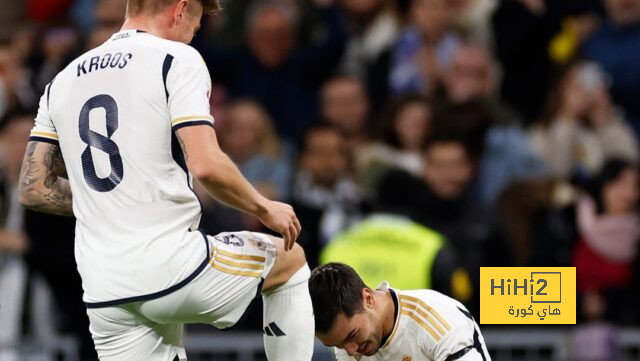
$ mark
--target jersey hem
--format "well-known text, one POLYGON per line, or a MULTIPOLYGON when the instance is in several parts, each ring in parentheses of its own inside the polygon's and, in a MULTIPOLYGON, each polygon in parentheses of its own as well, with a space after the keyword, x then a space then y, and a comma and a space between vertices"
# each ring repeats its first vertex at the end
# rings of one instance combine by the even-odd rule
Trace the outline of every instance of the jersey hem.
POLYGON ((197 269, 184 279, 176 284, 160 291, 144 295, 124 298, 109 301, 99 302, 84 302, 87 309, 103 308, 127 303, 150 300, 162 297, 178 290, 185 286, 201 273, 207 265, 210 259, 210 254, 209 243, 206 235, 200 228, 198 230, 204 238, 207 252, 204 261, 196 268, 197 269))

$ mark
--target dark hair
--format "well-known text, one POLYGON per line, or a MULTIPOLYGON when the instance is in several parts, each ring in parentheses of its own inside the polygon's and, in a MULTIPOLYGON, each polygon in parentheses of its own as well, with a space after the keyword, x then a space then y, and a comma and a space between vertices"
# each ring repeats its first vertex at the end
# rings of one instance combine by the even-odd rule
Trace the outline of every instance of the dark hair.
MULTIPOLYGON (((168 6, 178 1, 176 0, 127 0, 127 16, 137 15, 145 11, 154 14, 160 11, 168 6)), ((220 11, 221 7, 218 0, 197 0, 203 7, 205 13, 214 13, 220 11)))
POLYGON ((361 296, 363 289, 368 288, 353 268, 345 264, 339 263, 329 263, 315 268, 311 274, 309 282, 309 288, 314 312, 316 332, 326 333, 330 330, 339 314, 342 313, 349 319, 354 315, 361 312, 364 308, 361 296))
POLYGON ((464 147, 468 155, 473 162, 477 162, 481 159, 483 154, 486 135, 489 128, 494 122, 493 115, 486 105, 480 102, 473 101, 468 103, 458 104, 446 104, 438 108, 434 111, 432 132, 430 137, 428 137, 424 144, 423 151, 429 149, 433 144, 437 143, 460 142, 464 147))
POLYGON ((297 143, 299 154, 303 153, 307 150, 308 142, 309 137, 314 133, 323 131, 332 132, 336 133, 338 136, 343 137, 342 133, 334 126, 326 122, 322 121, 318 121, 305 127, 298 138, 298 142, 297 143))
POLYGON ((566 90, 570 77, 572 71, 585 62, 586 61, 580 58, 576 58, 561 66, 554 70, 549 83, 543 105, 542 111, 536 122, 543 126, 548 126, 552 123, 565 102, 564 93, 566 90))
POLYGON ((619 158, 612 158, 606 161, 601 171, 588 182, 586 189, 587 193, 591 196, 596 206, 596 212, 600 214, 604 213, 603 191, 606 185, 618 179, 623 172, 628 169, 638 169, 638 165, 626 160, 619 158))
POLYGON ((423 181, 415 176, 403 170, 397 169, 386 171, 382 176, 375 189, 374 209, 379 212, 403 215, 415 219, 419 214, 425 211, 420 207, 423 197, 423 193, 426 189, 423 181))
POLYGON ((378 138, 390 146, 400 149, 402 146, 395 129, 397 120, 401 112, 410 105, 417 104, 421 104, 428 108, 431 108, 431 104, 426 97, 418 95, 407 95, 391 101, 383 112, 378 125, 378 138))

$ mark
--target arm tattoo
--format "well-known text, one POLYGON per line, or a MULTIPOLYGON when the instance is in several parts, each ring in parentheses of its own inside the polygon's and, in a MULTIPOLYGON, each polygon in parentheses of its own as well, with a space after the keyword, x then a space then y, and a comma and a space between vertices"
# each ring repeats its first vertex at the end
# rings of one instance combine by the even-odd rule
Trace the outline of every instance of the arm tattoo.
POLYGON ((39 162, 35 155, 35 150, 38 143, 34 142, 30 142, 26 152, 21 179, 20 186, 22 193, 29 193, 37 200, 30 204, 30 208, 39 211, 61 215, 73 215, 72 208, 72 196, 69 181, 62 177, 66 176, 66 171, 63 158, 60 149, 58 145, 47 144, 46 147, 43 160, 39 162))
POLYGON ((34 155, 36 147, 38 143, 34 142, 29 142, 25 153, 25 157, 23 162, 22 173, 20 177, 20 189, 28 189, 32 187, 38 180, 38 168, 34 165, 36 165, 36 161, 34 155))

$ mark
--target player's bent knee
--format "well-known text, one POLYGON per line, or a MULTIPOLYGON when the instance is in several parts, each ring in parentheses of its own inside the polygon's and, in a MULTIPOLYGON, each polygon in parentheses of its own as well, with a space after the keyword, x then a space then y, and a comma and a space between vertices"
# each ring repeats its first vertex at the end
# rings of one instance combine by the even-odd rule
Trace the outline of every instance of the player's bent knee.
POLYGON ((289 251, 284 251, 284 241, 280 238, 269 236, 276 247, 276 259, 274 265, 263 284, 262 290, 265 291, 283 284, 289 280, 298 270, 306 264, 306 257, 303 249, 299 244, 295 243, 289 251))

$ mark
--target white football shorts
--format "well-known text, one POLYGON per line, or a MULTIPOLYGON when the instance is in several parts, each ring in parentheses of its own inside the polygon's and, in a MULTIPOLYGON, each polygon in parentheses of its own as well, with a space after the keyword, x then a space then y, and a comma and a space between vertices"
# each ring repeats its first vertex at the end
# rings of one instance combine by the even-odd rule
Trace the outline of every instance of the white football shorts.
POLYGON ((234 325, 243 314, 255 295, 262 279, 268 275, 275 262, 276 250, 270 238, 264 234, 244 231, 224 233, 213 236, 207 236, 210 252, 209 264, 201 273, 185 286, 167 295, 155 299, 102 308, 91 308, 87 310, 90 321, 90 329, 100 360, 105 361, 143 360, 160 361, 187 360, 182 340, 183 324, 190 323, 205 323, 223 329, 234 325))

